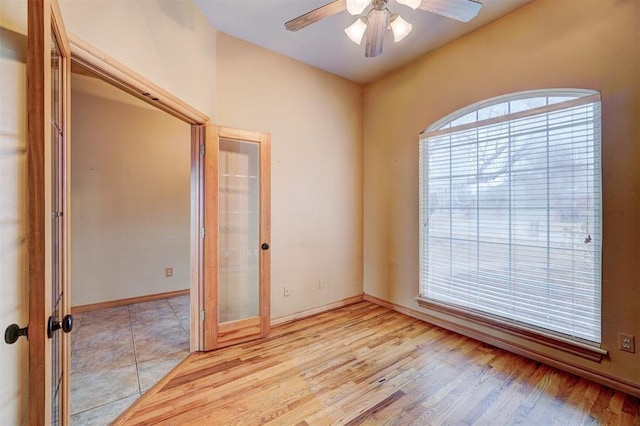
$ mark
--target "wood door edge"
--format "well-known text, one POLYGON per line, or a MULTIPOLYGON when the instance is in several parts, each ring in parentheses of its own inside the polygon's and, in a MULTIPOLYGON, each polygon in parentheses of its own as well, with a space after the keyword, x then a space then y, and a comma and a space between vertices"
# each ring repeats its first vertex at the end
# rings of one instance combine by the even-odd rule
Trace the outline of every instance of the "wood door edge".
POLYGON ((50 67, 47 63, 45 51, 49 49, 51 33, 50 24, 50 2, 28 2, 28 30, 27 77, 27 120, 28 136, 27 153, 28 205, 29 211, 27 233, 28 243, 29 319, 28 422, 33 425, 44 424, 50 419, 47 415, 47 391, 50 387, 51 380, 46 367, 46 299, 45 295, 46 281, 45 170, 45 145, 50 129, 45 117, 50 115, 50 67))
POLYGON ((203 350, 211 350, 217 348, 217 328, 218 318, 216 302, 217 298, 218 262, 218 219, 217 215, 218 207, 218 141, 219 129, 217 125, 207 124, 205 131, 204 179, 204 227, 205 231, 204 246, 204 276, 203 299, 204 319, 201 323, 203 328, 203 350), (208 211, 215 212, 208 215, 208 211))

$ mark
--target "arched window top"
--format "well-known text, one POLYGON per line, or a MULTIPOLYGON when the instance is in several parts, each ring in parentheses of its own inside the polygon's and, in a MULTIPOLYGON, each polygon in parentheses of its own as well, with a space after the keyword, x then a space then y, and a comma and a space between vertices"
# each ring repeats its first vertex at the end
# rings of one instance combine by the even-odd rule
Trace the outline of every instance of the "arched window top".
POLYGON ((595 360, 601 358, 601 251, 602 243, 601 138, 601 98, 599 92, 588 90, 553 89, 514 93, 486 100, 461 109, 436 122, 419 136, 420 302, 425 307, 478 319, 510 334, 515 328, 524 332, 517 335, 528 339, 543 329, 544 339, 530 339, 539 343, 555 333, 559 339, 552 344, 571 341, 570 350, 588 348, 580 354, 595 360))
POLYGON ((426 128, 422 133, 426 133, 470 124, 531 110, 595 95, 600 96, 598 91, 586 89, 542 89, 511 93, 484 100, 468 106, 449 114, 426 128))

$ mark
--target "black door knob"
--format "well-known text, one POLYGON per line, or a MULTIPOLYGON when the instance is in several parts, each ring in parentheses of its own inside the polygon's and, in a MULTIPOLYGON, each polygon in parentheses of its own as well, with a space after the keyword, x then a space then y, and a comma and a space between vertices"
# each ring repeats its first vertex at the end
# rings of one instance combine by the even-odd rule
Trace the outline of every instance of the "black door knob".
POLYGON ((21 328, 16 324, 10 324, 5 331, 5 343, 9 344, 13 344, 22 336, 28 337, 28 327, 21 328))
POLYGON ((270 247, 268 243, 263 243, 261 246, 262 249, 264 250, 268 250, 269 248, 270 247))
POLYGON ((73 319, 72 315, 66 315, 61 321, 57 321, 57 318, 53 316, 49 317, 48 324, 47 334, 49 338, 52 338, 54 332, 61 328, 63 332, 68 333, 72 331, 73 325, 73 319))

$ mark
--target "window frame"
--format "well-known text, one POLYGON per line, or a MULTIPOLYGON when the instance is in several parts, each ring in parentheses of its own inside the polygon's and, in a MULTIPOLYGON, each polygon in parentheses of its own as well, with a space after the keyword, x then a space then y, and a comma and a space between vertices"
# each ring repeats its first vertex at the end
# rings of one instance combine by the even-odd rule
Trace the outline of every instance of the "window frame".
MULTIPOLYGON (((462 108, 438 120, 425 129, 420 136, 420 145, 428 137, 440 134, 451 133, 469 128, 479 127, 496 122, 503 122, 507 116, 509 121, 514 120, 521 116, 530 115, 532 111, 545 112, 545 109, 557 109, 559 104, 565 104, 564 108, 571 108, 572 104, 584 104, 586 99, 595 102, 601 102, 600 92, 586 89, 541 89, 512 93, 484 100, 462 108), (468 124, 461 124, 450 127, 444 127, 467 114, 490 106, 517 100, 536 97, 572 97, 573 99, 530 109, 519 112, 511 113, 476 121, 468 124)), ((566 336, 561 333, 511 320, 479 310, 422 297, 423 287, 423 252, 425 244, 423 234, 423 169, 420 165, 419 181, 420 193, 420 262, 420 292, 416 299, 419 306, 428 310, 447 315, 502 332, 514 337, 539 344, 578 356, 599 363, 608 352, 592 342, 573 337, 566 336)), ((602 198, 602 186, 600 185, 600 198, 602 198)), ((602 114, 598 118, 600 125, 602 114)), ((600 307, 602 302, 600 297, 600 307)))

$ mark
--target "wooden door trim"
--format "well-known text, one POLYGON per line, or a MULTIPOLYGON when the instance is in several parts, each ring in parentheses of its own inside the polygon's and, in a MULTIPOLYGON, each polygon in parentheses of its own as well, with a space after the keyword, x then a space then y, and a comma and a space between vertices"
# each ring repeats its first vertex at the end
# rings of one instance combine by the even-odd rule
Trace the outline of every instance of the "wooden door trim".
POLYGON ((52 11, 51 15, 52 27, 56 34, 60 43, 62 44, 61 48, 64 52, 65 58, 70 58, 70 49, 69 36, 62 20, 62 14, 59 7, 57 0, 52 0, 50 6, 52 11))
POLYGON ((219 136, 219 126, 207 125, 205 140, 206 152, 205 156, 204 189, 207 211, 213 212, 204 216, 204 225, 206 232, 204 243, 204 252, 205 256, 204 269, 205 281, 211 284, 204 289, 203 299, 204 319, 203 326, 204 350, 210 350, 218 347, 218 311, 217 307, 218 291, 218 269, 219 265, 218 250, 218 187, 219 183, 218 168, 218 148, 217 143, 219 136))
POLYGON ((211 121, 208 116, 130 68, 71 33, 69 39, 71 50, 71 58, 74 64, 83 67, 95 74, 108 83, 150 104, 191 125, 203 125, 211 121))
MULTIPOLYGON (((45 424, 51 422, 51 395, 52 379, 49 365, 51 361, 51 345, 46 335, 48 316, 52 309, 46 286, 53 274, 51 262, 51 204, 51 166, 53 153, 47 143, 51 138, 51 123, 44 118, 51 117, 51 38, 55 36, 60 53, 62 96, 63 114, 60 118, 62 133, 61 147, 66 147, 68 142, 69 100, 70 49, 58 4, 56 0, 44 0, 39 2, 28 2, 27 104, 28 108, 27 120, 28 136, 27 152, 28 198, 29 213, 28 217, 29 291, 29 364, 28 387, 29 403, 28 420, 30 424, 45 424)), ((61 233, 61 291, 66 294, 60 309, 61 317, 69 312, 68 275, 68 244, 69 236, 67 212, 69 205, 67 178, 68 174, 68 165, 66 161, 61 166, 64 203, 62 208, 65 213, 61 233)), ((63 396, 68 394, 70 365, 69 360, 69 336, 61 332, 60 341, 62 355, 60 359, 63 373, 60 391, 63 395, 59 421, 65 425, 69 420, 69 400, 63 396)))
POLYGON ((203 227, 204 205, 204 192, 203 188, 204 170, 204 162, 202 156, 201 146, 204 146, 206 125, 191 125, 191 180, 190 189, 191 203, 191 219, 190 242, 191 246, 190 265, 190 352, 202 350, 204 346, 204 326, 201 320, 200 314, 204 309, 204 241, 200 234, 203 227))
POLYGON ((51 42, 50 15, 50 3, 46 0, 42 2, 29 1, 28 6, 27 103, 28 107, 27 121, 28 135, 27 153, 28 189, 28 225, 29 311, 29 386, 28 390, 29 410, 29 424, 34 425, 46 424, 49 419, 47 415, 47 390, 51 388, 51 379, 46 367, 46 311, 47 299, 44 295, 47 277, 46 264, 45 173, 45 144, 50 135, 50 124, 45 122, 45 116, 50 116, 50 64, 42 59, 51 42))
MULTIPOLYGON (((260 137, 260 228, 261 243, 267 243, 271 247, 271 211, 270 207, 271 195, 270 191, 271 169, 271 141, 270 134, 261 132, 260 137)), ((270 267, 271 263, 270 258, 271 248, 268 250, 260 250, 260 274, 261 280, 260 315, 263 319, 262 326, 262 336, 268 335, 270 331, 270 267)))
POLYGON ((235 321, 227 322, 218 324, 218 332, 217 339, 219 347, 227 346, 246 341, 249 338, 255 338, 255 336, 264 337, 262 333, 264 321, 260 316, 256 316, 235 321))

